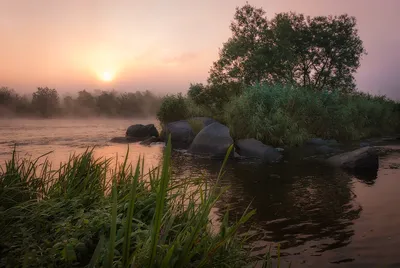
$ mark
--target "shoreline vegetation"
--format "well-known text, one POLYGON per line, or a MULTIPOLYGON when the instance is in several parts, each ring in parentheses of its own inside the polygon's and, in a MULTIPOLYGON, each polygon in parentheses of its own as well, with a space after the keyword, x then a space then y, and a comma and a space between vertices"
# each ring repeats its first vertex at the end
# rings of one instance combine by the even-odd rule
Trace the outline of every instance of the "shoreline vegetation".
POLYGON ((198 83, 191 84, 187 94, 173 94, 165 97, 157 114, 158 119, 164 127, 171 122, 199 117, 210 117, 227 126, 234 141, 253 138, 271 146, 297 146, 312 138, 333 139, 341 142, 400 133, 400 103, 383 96, 374 96, 357 90, 354 76, 361 63, 361 59, 366 53, 358 33, 356 19, 348 15, 311 17, 296 13, 280 13, 269 19, 263 9, 246 4, 237 8, 230 26, 232 36, 224 43, 219 53, 219 59, 212 64, 206 84, 198 83))
POLYGON ((263 266, 273 265, 269 254, 262 261, 249 256, 250 251, 242 246, 248 237, 237 232, 256 211, 249 209, 238 219, 232 223, 227 210, 217 233, 212 231, 209 217, 211 208, 226 189, 219 186, 218 182, 223 174, 223 169, 228 157, 224 161, 216 183, 212 184, 205 178, 181 180, 173 180, 170 169, 171 143, 169 139, 165 150, 162 165, 147 172, 143 171, 144 159, 140 159, 135 166, 127 162, 127 157, 124 162, 112 169, 110 167, 111 159, 94 159, 90 149, 80 155, 72 155, 68 161, 57 167, 45 160, 42 164, 38 162, 43 156, 35 160, 19 159, 15 152, 0 173, 0 193, 2 237, 0 244, 0 267, 249 267, 261 262, 263 266))
POLYGON ((228 127, 234 141, 242 139, 254 138, 266 144, 278 147, 288 147, 301 146, 311 139, 316 138, 327 140, 335 140, 342 143, 384 136, 398 135, 400 131, 400 104, 383 96, 373 96, 362 92, 342 93, 335 91, 315 91, 305 88, 293 86, 271 85, 265 83, 246 87, 240 95, 234 96, 218 110, 206 103, 197 103, 190 94, 186 96, 179 94, 166 96, 157 115, 162 127, 170 123, 187 119, 192 128, 197 129, 196 122, 192 122, 193 118, 206 117, 212 118, 228 127))

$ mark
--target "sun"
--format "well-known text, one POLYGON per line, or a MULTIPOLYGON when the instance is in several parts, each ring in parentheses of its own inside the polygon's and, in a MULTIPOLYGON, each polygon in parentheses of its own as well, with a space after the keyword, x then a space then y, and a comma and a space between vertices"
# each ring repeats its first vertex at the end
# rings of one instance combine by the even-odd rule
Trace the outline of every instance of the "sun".
POLYGON ((106 82, 109 82, 113 80, 114 78, 114 74, 108 71, 104 71, 101 75, 101 79, 106 82))

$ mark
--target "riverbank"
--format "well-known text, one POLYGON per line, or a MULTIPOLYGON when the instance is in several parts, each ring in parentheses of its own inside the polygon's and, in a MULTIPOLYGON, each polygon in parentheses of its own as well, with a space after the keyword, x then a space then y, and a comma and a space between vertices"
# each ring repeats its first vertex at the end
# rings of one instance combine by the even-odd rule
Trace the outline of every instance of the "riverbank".
POLYGON ((342 143, 374 137, 400 133, 400 104, 383 96, 374 96, 360 92, 342 93, 335 91, 317 91, 300 87, 261 84, 244 88, 240 94, 230 96, 227 100, 221 101, 211 98, 217 89, 204 88, 195 95, 192 93, 187 96, 177 95, 171 95, 165 98, 157 117, 163 125, 173 121, 188 119, 194 117, 205 116, 213 118, 227 126, 234 141, 249 138, 254 138, 268 145, 277 146, 287 146, 291 147, 301 145, 311 138, 334 139, 342 143))

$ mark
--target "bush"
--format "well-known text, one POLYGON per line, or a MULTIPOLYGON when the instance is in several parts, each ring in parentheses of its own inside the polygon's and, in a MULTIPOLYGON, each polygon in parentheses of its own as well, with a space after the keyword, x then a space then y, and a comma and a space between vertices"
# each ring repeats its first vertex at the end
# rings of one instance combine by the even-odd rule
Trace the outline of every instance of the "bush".
POLYGON ((182 95, 183 94, 179 93, 175 95, 168 95, 164 97, 159 110, 157 113, 157 119, 163 124, 188 118, 189 111, 186 100, 182 95))
POLYGON ((394 133, 399 127, 399 113, 395 112, 397 103, 381 96, 373 96, 362 93, 346 94, 335 91, 315 91, 310 89, 298 87, 262 84, 250 87, 240 96, 233 99, 226 107, 226 121, 232 133, 236 139, 243 138, 255 138, 272 145, 297 145, 302 143, 310 137, 318 137, 330 139, 349 140, 394 133))
POLYGON ((204 128, 204 124, 201 120, 193 119, 189 119, 188 122, 192 129, 195 135, 196 135, 204 128))

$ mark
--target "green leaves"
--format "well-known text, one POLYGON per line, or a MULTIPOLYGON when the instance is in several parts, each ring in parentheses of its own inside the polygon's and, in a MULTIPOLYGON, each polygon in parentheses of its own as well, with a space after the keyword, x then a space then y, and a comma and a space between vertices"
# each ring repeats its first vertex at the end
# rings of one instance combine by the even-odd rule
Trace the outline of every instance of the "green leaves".
POLYGON ((189 109, 184 98, 181 93, 179 93, 175 95, 168 95, 164 97, 162 103, 158 112, 157 113, 157 119, 162 123, 167 123, 180 120, 185 119, 188 117, 188 113, 189 109))
POLYGON ((220 52, 220 59, 213 64, 210 73, 209 82, 214 85, 220 85, 235 82, 243 83, 247 85, 253 85, 258 82, 267 82, 277 84, 295 84, 299 86, 308 87, 318 90, 326 89, 334 89, 346 92, 355 90, 354 74, 360 64, 360 60, 365 51, 357 31, 355 18, 347 15, 333 16, 306 17, 302 14, 292 13, 280 13, 268 21, 263 10, 247 4, 237 9, 230 27, 232 32, 232 37, 225 42, 220 52))

